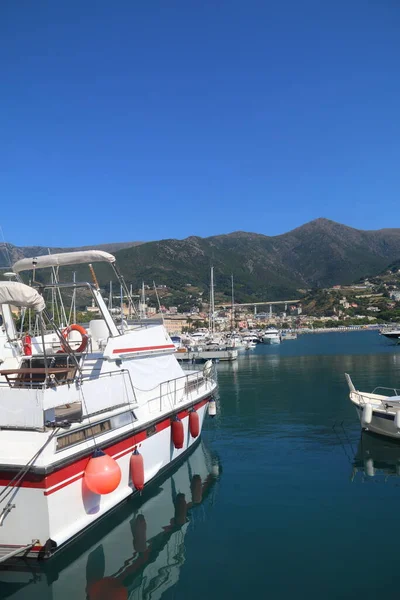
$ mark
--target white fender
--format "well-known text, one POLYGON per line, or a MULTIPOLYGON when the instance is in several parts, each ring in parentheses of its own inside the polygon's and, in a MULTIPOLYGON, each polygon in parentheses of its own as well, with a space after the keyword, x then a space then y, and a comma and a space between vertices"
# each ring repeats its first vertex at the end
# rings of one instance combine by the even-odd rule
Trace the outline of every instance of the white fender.
POLYGON ((395 421, 395 425, 397 429, 400 429, 400 411, 396 411, 394 421, 395 421))
POLYGON ((215 400, 210 400, 208 407, 208 413, 210 417, 214 417, 216 414, 216 404, 215 400))
POLYGON ((207 360, 203 368, 203 374, 205 378, 209 378, 211 374, 212 370, 213 364, 212 360, 207 360))
POLYGON ((371 404, 367 403, 364 408, 363 411, 362 416, 362 420, 363 424, 370 424, 372 419, 373 409, 371 404))
POLYGON ((364 464, 365 470, 366 475, 370 477, 371 477, 375 476, 375 472, 374 463, 372 458, 367 458, 369 459, 366 459, 364 464))

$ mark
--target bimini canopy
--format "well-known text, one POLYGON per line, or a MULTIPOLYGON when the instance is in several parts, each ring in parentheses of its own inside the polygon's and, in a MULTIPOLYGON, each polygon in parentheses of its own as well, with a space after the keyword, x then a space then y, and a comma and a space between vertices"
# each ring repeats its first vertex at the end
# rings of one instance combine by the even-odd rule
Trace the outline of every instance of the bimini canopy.
POLYGON ((22 271, 52 267, 80 264, 87 264, 97 262, 105 262, 114 263, 116 259, 113 255, 101 250, 88 250, 86 251, 82 251, 61 253, 50 255, 46 255, 33 258, 25 258, 18 261, 13 265, 13 270, 16 274, 22 271))
POLYGON ((31 308, 39 313, 43 311, 45 307, 45 302, 42 296, 34 289, 24 284, 16 282, 8 282, 0 282, 0 304, 8 304, 20 307, 31 308))

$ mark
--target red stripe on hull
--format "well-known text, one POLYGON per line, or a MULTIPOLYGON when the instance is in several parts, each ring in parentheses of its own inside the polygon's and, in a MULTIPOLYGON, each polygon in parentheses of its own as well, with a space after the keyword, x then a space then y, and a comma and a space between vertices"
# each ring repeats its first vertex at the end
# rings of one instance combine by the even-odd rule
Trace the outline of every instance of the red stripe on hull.
MULTIPOLYGON (((42 476, 33 474, 27 474, 26 478, 19 485, 19 487, 45 490, 44 495, 49 495, 75 482, 83 477, 83 473, 91 456, 79 460, 46 476, 42 476)), ((102 447, 103 451, 113 457, 119 458, 131 452, 134 447, 148 438, 146 432, 148 425, 144 429, 121 441, 102 447)), ((156 434, 170 427, 171 423, 171 418, 169 417, 155 424, 156 434)), ((11 483, 12 476, 3 471, 0 475, 0 486, 5 486, 11 483)), ((189 409, 184 409, 176 414, 181 420, 189 415, 189 409)), ((197 410, 209 402, 208 397, 193 406, 197 410)))
POLYGON ((155 350, 166 349, 171 349, 175 348, 175 344, 171 344, 169 345, 164 345, 145 347, 124 348, 120 349, 114 349, 112 354, 128 353, 143 351, 155 350))

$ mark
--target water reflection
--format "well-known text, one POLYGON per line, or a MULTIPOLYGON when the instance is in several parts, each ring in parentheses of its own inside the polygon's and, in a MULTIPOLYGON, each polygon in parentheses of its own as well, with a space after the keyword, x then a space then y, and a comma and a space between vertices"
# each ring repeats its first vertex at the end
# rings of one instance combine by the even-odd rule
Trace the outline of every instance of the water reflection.
POLYGON ((144 493, 141 499, 127 502, 99 525, 44 564, 17 561, 0 571, 1 598, 12 598, 16 600, 27 600, 40 597, 70 600, 73 592, 75 599, 86 598, 90 600, 136 600, 149 598, 157 599, 178 581, 181 568, 185 560, 185 537, 196 520, 202 520, 213 503, 206 500, 215 493, 215 484, 221 474, 220 460, 201 442, 189 457, 169 475, 144 493), (202 511, 197 510, 202 503, 202 511))
POLYGON ((365 479, 379 476, 385 480, 390 476, 395 476, 400 477, 400 443, 368 432, 363 432, 361 436, 353 462, 353 471, 352 478, 359 476, 365 479))

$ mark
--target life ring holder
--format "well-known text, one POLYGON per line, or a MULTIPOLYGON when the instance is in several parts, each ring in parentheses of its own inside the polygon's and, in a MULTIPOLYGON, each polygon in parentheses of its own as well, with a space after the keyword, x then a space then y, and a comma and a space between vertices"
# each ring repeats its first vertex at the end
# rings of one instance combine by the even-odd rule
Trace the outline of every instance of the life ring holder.
MULTIPOLYGON (((68 342, 68 336, 72 331, 76 331, 80 333, 82 337, 81 345, 73 352, 78 353, 84 352, 88 344, 89 337, 87 331, 83 326, 76 324, 71 324, 64 329, 61 333, 64 339, 68 342)), ((62 352, 68 352, 67 347, 61 344, 62 352)))

